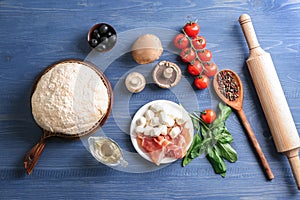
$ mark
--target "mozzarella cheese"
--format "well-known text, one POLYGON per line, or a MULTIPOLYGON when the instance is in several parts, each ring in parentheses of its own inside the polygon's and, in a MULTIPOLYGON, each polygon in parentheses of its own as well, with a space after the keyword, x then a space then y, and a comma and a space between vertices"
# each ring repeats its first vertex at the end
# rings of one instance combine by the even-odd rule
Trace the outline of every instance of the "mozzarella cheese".
POLYGON ((143 117, 139 118, 136 122, 136 125, 139 126, 144 127, 145 126, 147 122, 146 118, 142 116, 143 117))
POLYGON ((145 129, 143 126, 138 126, 135 128, 135 132, 138 133, 144 133, 145 129))
POLYGON ((148 107, 143 116, 138 119, 137 119, 136 123, 137 127, 135 128, 135 132, 144 134, 146 136, 152 137, 156 137, 160 135, 168 135, 168 133, 172 139, 176 138, 181 132, 181 126, 183 126, 187 122, 181 117, 180 113, 167 112, 161 105, 157 104, 152 104, 152 105, 148 107))
POLYGON ((149 136, 153 136, 154 135, 154 131, 152 126, 146 126, 144 130, 144 135, 149 136))
POLYGON ((153 127, 155 127, 160 125, 159 117, 154 117, 150 119, 150 125, 153 127))
POLYGON ((147 110, 144 114, 144 118, 145 116, 146 120, 150 121, 155 115, 153 111, 152 110, 147 110))
POLYGON ((151 110, 155 113, 157 113, 164 110, 162 106, 158 104, 152 104, 149 109, 151 110))
POLYGON ((181 131, 180 127, 176 126, 172 128, 169 134, 172 139, 173 137, 173 139, 177 137, 181 132, 181 131))

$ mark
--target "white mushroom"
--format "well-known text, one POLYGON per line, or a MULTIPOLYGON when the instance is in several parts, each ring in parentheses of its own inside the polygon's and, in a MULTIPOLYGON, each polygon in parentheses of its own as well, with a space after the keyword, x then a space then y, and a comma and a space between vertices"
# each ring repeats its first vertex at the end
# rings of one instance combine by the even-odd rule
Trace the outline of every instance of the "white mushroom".
POLYGON ((146 83, 146 81, 143 75, 137 72, 133 72, 128 75, 127 76, 125 82, 126 87, 130 92, 135 93, 141 92, 145 87, 146 83))
POLYGON ((180 80, 182 75, 181 73, 181 69, 174 63, 166 61, 162 61, 157 64, 152 73, 152 76, 154 81, 159 87, 164 88, 169 88, 174 86, 178 84, 180 80))
POLYGON ((152 34, 147 34, 140 36, 134 43, 132 47, 132 55, 135 61, 140 64, 146 64, 151 63, 158 59, 161 55, 163 51, 163 48, 160 39, 156 36, 152 34))

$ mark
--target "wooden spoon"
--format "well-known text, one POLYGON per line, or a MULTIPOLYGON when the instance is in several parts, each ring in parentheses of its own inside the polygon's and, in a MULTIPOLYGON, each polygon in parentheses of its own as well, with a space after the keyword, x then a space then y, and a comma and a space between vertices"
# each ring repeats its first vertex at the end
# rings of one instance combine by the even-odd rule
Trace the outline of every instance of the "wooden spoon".
POLYGON ((229 106, 236 110, 238 114, 252 144, 260 160, 262 165, 264 168, 266 175, 269 180, 273 180, 274 176, 268 163, 261 148, 247 119, 244 112, 242 107, 243 101, 243 92, 244 94, 242 83, 239 77, 236 73, 231 70, 226 69, 218 72, 215 76, 213 81, 213 85, 215 90, 217 94, 223 102, 224 102, 229 106), (238 91, 234 92, 233 91, 231 95, 230 93, 232 92, 227 92, 227 94, 221 91, 222 89, 221 90, 222 85, 220 79, 217 77, 228 77, 223 74, 230 74, 230 77, 231 76, 227 82, 232 83, 234 88, 236 87, 238 91))

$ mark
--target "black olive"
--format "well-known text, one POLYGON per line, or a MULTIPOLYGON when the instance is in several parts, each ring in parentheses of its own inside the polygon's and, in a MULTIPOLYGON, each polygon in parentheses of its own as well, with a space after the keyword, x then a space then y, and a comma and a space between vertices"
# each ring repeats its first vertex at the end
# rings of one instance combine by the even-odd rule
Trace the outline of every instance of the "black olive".
POLYGON ((106 35, 107 37, 111 37, 113 35, 112 32, 108 32, 106 35))
POLYGON ((113 36, 109 37, 109 43, 115 43, 117 38, 117 36, 115 35, 111 35, 113 36))
POLYGON ((93 38, 90 42, 90 43, 92 47, 96 47, 98 44, 98 40, 93 38))
POLYGON ((101 37, 99 41, 100 43, 104 43, 104 44, 108 42, 108 38, 106 37, 101 37))
POLYGON ((107 32, 109 28, 108 27, 108 26, 104 24, 99 27, 99 32, 102 34, 107 32))
POLYGON ((101 43, 97 46, 97 48, 99 51, 103 51, 106 50, 106 45, 101 43))
POLYGON ((102 36, 98 33, 93 33, 93 38, 96 39, 100 39, 101 37, 102 36))

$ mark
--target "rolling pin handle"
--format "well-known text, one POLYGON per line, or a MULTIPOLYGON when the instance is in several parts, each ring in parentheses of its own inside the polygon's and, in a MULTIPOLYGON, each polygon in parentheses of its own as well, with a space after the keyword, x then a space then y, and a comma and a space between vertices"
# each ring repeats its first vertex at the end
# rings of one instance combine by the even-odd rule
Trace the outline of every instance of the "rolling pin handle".
POLYGON ((260 45, 256 36, 256 35, 250 16, 247 14, 242 14, 239 18, 239 22, 243 31, 245 37, 248 45, 249 50, 256 49, 254 48, 260 47, 260 45))
POLYGON ((300 189, 300 162, 299 158, 298 149, 294 149, 284 153, 287 157, 292 170, 293 175, 297 185, 299 191, 300 189))

